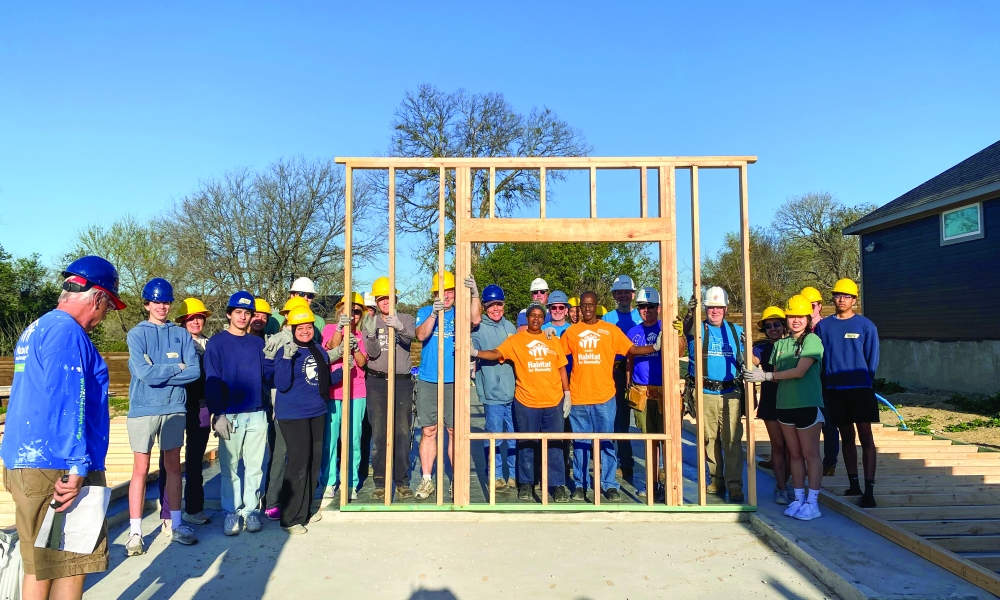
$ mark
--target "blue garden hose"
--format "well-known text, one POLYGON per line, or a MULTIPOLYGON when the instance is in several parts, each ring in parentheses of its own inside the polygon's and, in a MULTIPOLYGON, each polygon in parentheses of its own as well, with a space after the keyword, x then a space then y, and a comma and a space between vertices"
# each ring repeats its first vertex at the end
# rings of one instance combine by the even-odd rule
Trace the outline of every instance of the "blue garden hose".
POLYGON ((909 429, 905 422, 905 421, 893 404, 880 395, 876 393, 876 398, 882 403, 891 409, 896 415, 899 419, 902 424, 902 429, 908 431, 909 429))

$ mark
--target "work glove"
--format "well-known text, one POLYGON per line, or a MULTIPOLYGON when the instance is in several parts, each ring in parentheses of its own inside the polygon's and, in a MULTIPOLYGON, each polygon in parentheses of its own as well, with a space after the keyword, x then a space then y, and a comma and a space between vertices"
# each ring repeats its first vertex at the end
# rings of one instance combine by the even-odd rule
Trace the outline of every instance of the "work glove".
POLYGON ((773 380, 773 373, 764 371, 760 368, 748 369, 750 368, 744 368, 743 373, 743 379, 748 382, 757 383, 773 380))
POLYGON ((298 349, 297 345, 293 342, 289 341, 283 346, 283 350, 284 358, 290 360, 297 354, 298 349))
POLYGON ((479 350, 474 347, 470 347, 470 355, 473 359, 474 358, 478 357, 479 351, 479 350))
POLYGON ((562 410, 564 418, 568 418, 570 414, 572 406, 571 396, 569 391, 564 391, 562 406, 562 410))
POLYGON ((349 347, 352 352, 356 352, 359 350, 359 346, 357 338, 353 335, 349 335, 349 347))
POLYGON ((229 440, 232 432, 234 431, 226 416, 224 414, 220 415, 217 415, 213 423, 213 428, 216 436, 227 441, 229 440))
POLYGON ((658 333, 655 341, 653 345, 655 351, 658 352, 661 350, 661 343, 662 333, 658 333))
POLYGON ((347 328, 350 324, 351 320, 350 316, 345 314, 341 314, 338 320, 338 325, 342 328, 347 328))
POLYGON ((543 330, 547 339, 556 339, 559 337, 557 332, 554 327, 550 327, 543 330))
POLYGON ((334 362, 342 358, 343 354, 342 347, 341 345, 337 345, 327 350, 327 354, 330 361, 334 362))
POLYGON ((479 292, 476 282, 472 274, 464 279, 464 283, 465 287, 469 289, 470 293, 473 298, 478 298, 479 292))
POLYGON ((355 364, 355 360, 352 354, 347 356, 344 360, 345 370, 349 370, 353 368, 355 364))
POLYGON ((698 306, 699 302, 697 295, 692 295, 687 305, 690 312, 695 310, 698 306))
POLYGON ((433 304, 433 312, 438 313, 436 312, 441 312, 445 310, 445 306, 443 300, 439 299, 436 299, 433 304))
POLYGON ((360 328, 363 334, 369 337, 374 337, 376 334, 376 328, 375 319, 366 311, 361 320, 360 324, 360 328))
POLYGON ((395 329, 401 329, 402 325, 400 319, 394 314, 385 317, 385 322, 388 327, 395 329))
POLYGON ((740 336, 741 345, 745 348, 746 348, 746 344, 747 340, 745 331, 741 331, 740 336))
POLYGON ((672 327, 676 330, 678 334, 683 334, 683 319, 679 316, 674 319, 672 323, 672 327))

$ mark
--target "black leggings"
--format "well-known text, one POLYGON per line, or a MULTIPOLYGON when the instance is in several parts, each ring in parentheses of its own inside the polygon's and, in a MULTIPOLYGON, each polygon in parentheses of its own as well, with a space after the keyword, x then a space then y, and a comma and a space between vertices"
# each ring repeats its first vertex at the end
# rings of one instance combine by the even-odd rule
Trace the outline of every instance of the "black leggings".
POLYGON ((278 420, 277 424, 285 440, 287 458, 279 498, 280 526, 305 525, 309 521, 311 504, 317 485, 324 447, 324 430, 326 419, 325 415, 304 419, 278 420))

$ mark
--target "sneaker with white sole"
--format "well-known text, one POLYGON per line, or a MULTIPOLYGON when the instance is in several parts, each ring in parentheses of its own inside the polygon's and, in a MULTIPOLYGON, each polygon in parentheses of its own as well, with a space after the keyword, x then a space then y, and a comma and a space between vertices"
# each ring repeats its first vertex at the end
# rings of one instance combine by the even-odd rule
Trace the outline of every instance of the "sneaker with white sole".
POLYGON ((783 514, 788 517, 794 517, 801 508, 804 503, 799 500, 795 500, 790 503, 788 507, 783 514))
POLYGON ((210 518, 202 511, 194 514, 190 514, 186 512, 182 512, 182 521, 190 523, 197 525, 201 525, 206 524, 210 522, 210 518))
POLYGON ((228 536, 239 535, 241 532, 240 515, 235 513, 230 513, 225 516, 223 526, 224 534, 228 536))
POLYGON ((286 528, 284 528, 289 534, 294 535, 299 535, 304 534, 308 531, 306 527, 300 524, 296 524, 286 528))
POLYGON ((436 492, 436 488, 433 479, 422 478, 415 492, 415 498, 421 500, 426 499, 436 492))
POLYGON ((815 519, 821 517, 822 515, 816 502, 805 502, 797 512, 793 515, 795 519, 806 521, 815 519))
POLYGON ((357 500, 358 498, 358 493, 356 489, 352 489, 351 492, 350 496, 350 500, 357 500))
POLYGON ((773 491, 775 504, 782 505, 788 505, 789 501, 786 490, 782 490, 775 487, 773 491))
POLYGON ((184 545, 195 545, 198 541, 192 529, 186 525, 182 525, 172 530, 171 537, 171 542, 175 542, 184 545))
POLYGON ((245 516, 245 523, 247 531, 252 532, 252 533, 261 531, 262 527, 262 524, 256 511, 255 511, 245 516))
POLYGON ((322 498, 327 499, 332 499, 337 497, 337 486, 325 486, 323 491, 322 498))
POLYGON ((129 536, 125 546, 126 552, 126 556, 136 556, 144 554, 145 550, 143 546, 142 535, 134 533, 129 536))

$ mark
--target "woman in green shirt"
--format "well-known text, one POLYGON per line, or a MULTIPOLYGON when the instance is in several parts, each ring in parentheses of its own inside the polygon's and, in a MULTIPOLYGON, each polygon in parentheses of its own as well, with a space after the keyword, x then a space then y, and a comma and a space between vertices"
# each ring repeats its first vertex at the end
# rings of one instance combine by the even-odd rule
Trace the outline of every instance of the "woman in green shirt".
POLYGON ((790 457, 790 466, 795 498, 783 514, 802 520, 811 520, 822 516, 817 505, 823 469, 820 453, 820 431, 824 419, 820 409, 823 405, 820 372, 824 346, 817 335, 810 333, 812 306, 806 298, 796 295, 789 299, 785 312, 789 334, 775 343, 771 356, 774 372, 766 372, 759 368, 745 371, 745 380, 755 382, 778 381, 776 412, 790 457), (810 487, 807 497, 804 488, 807 473, 810 487))

